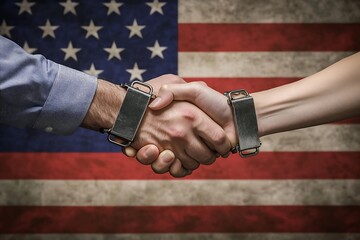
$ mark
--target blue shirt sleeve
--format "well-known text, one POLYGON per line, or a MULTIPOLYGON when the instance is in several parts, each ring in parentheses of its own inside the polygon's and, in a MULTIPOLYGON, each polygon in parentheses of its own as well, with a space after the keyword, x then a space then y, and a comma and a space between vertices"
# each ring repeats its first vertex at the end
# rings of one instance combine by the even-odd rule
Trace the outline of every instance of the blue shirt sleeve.
POLYGON ((83 120, 91 103, 97 87, 97 78, 84 73, 61 65, 53 62, 40 55, 32 55, 27 53, 20 47, 13 42, 5 38, 0 36, 0 123, 21 128, 33 128, 64 135, 73 133, 83 120))

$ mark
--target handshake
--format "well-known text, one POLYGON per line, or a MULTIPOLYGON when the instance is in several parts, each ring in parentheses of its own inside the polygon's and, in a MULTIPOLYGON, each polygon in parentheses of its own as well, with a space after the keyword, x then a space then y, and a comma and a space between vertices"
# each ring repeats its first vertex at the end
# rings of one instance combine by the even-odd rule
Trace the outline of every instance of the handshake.
MULTIPOLYGON (((258 137, 270 134, 298 129, 346 119, 360 115, 360 52, 341 60, 319 72, 300 80, 261 92, 251 93, 252 97, 247 96, 245 92, 232 92, 226 96, 208 87, 205 83, 199 82, 187 83, 178 76, 170 75, 164 75, 147 82, 154 90, 156 97, 148 106, 144 105, 145 113, 131 146, 124 149, 124 153, 131 157, 136 157, 142 164, 150 164, 156 173, 163 173, 167 172, 176 177, 182 177, 188 175, 202 164, 212 164, 219 156, 226 157, 236 147, 239 152, 248 149, 257 149, 260 145, 258 137)), ((117 125, 119 110, 122 106, 126 93, 125 89, 100 79, 94 98, 81 126, 95 130, 112 129, 117 125)), ((127 101, 128 114, 130 117, 132 105, 137 106, 137 98, 132 97, 132 101, 127 101)), ((128 122, 127 115, 120 112, 119 116, 123 118, 123 122, 128 122)))
MULTIPOLYGON (((234 120, 232 107, 228 103, 228 98, 222 94, 210 88, 203 82, 197 82, 187 83, 179 77, 174 75, 164 75, 147 82, 153 89, 156 96, 150 103, 144 115, 134 140, 130 146, 123 149, 124 153, 130 157, 136 157, 141 164, 150 164, 154 172, 159 173, 169 172, 173 177, 183 177, 190 174, 202 164, 210 165, 219 157, 227 157, 232 149, 238 144, 238 135, 234 120)), ((83 127, 99 130, 112 128, 124 101, 126 90, 103 80, 99 80, 95 96, 83 123, 83 127)), ((123 116, 127 121, 131 121, 128 116, 123 116)), ((256 139, 259 133, 256 128, 256 139)), ((255 116, 255 127, 257 125, 255 116)), ((132 111, 131 106, 128 111, 132 111)))

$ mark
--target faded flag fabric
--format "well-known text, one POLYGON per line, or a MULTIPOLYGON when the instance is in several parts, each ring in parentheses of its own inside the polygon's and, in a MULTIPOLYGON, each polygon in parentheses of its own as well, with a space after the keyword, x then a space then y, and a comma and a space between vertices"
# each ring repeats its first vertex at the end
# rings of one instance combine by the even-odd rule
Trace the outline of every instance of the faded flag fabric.
MULTIPOLYGON (((190 176, 183 179, 174 179, 168 175, 155 175, 149 166, 144 166, 120 153, 120 149, 106 141, 106 135, 81 129, 71 136, 57 136, 29 129, 17 129, 5 126, 0 127, 0 238, 9 239, 281 239, 360 239, 360 120, 356 118, 334 123, 262 137, 261 153, 256 157, 244 159, 235 154, 226 159, 218 159, 213 165, 201 167, 190 176)), ((159 0, 137 1, 133 0, 81 1, 18 1, 2 0, 0 4, 0 33, 33 54, 41 54, 54 61, 116 83, 147 80, 166 73, 178 74, 188 81, 203 81, 220 92, 241 88, 253 93, 292 82, 315 73, 337 61, 360 50, 360 2, 356 0, 206 0, 159 0)))

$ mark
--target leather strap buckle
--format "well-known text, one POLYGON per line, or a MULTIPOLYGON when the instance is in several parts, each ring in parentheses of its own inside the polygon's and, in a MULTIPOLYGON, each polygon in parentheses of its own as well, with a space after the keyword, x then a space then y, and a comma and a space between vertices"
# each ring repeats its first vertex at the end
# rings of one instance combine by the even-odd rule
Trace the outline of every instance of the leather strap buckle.
POLYGON ((239 144, 231 150, 233 153, 238 151, 241 157, 248 157, 256 155, 259 151, 261 144, 258 135, 258 128, 256 115, 254 103, 253 99, 246 90, 240 89, 236 90, 224 93, 224 94, 228 99, 228 104, 232 106, 235 121, 235 125, 237 130, 239 144))
POLYGON ((150 100, 153 96, 153 89, 151 85, 138 81, 134 81, 130 86, 125 84, 119 86, 124 87, 127 91, 118 115, 112 128, 102 131, 108 133, 108 141, 117 145, 124 147, 129 147, 134 140, 138 129, 141 123, 145 113, 150 100))

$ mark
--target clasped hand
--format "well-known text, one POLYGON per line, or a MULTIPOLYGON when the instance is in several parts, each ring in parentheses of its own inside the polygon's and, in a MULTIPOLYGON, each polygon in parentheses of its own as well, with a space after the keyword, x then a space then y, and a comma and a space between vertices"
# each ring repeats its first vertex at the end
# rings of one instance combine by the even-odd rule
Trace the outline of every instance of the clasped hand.
POLYGON ((168 172, 175 177, 183 177, 190 174, 201 164, 211 164, 220 156, 227 157, 231 148, 237 144, 237 139, 231 110, 226 97, 220 93, 210 88, 203 82, 197 82, 187 83, 179 77, 174 75, 164 75, 147 82, 153 87, 157 97, 151 102, 140 127, 137 135, 131 147, 124 149, 124 153, 130 157, 136 157, 139 162, 143 164, 150 164, 154 172, 159 173, 164 173, 168 172))

